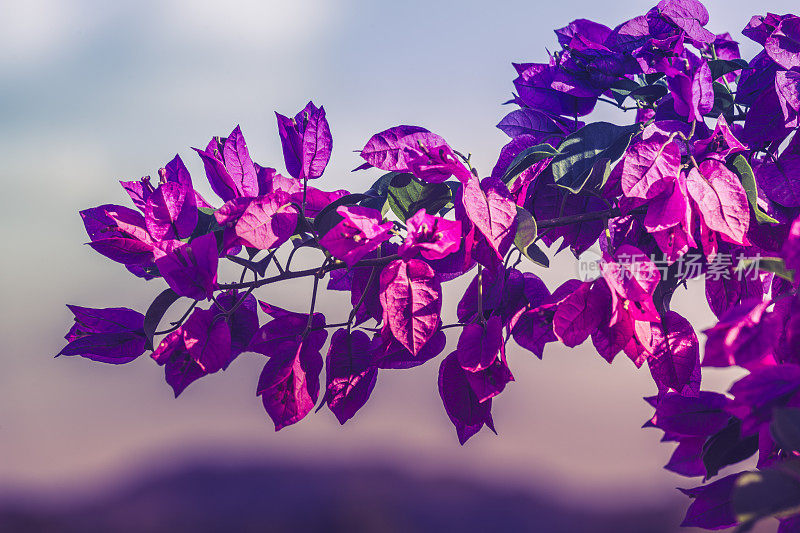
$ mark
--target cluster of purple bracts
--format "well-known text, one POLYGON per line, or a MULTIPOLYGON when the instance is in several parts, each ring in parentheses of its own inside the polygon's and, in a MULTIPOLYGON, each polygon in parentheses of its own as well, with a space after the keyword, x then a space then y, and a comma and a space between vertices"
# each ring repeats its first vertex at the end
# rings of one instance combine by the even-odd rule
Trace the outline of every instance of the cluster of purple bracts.
POLYGON ((380 370, 412 368, 443 354, 448 330, 458 333, 454 351, 441 357, 438 386, 444 406, 462 444, 485 426, 493 431, 492 402, 514 378, 506 356, 510 340, 541 358, 549 342, 574 347, 588 340, 609 363, 622 351, 638 368, 646 363, 655 383, 653 425, 678 445, 667 468, 684 476, 711 479, 723 468, 758 454, 758 471, 731 475, 684 492, 694 499, 684 524, 717 529, 778 515, 782 533, 800 530, 787 505, 766 509, 754 505, 753 490, 795 495, 786 502, 800 504, 800 371, 800 302, 797 272, 800 262, 800 17, 770 15, 753 17, 742 33, 764 47, 753 60, 744 61, 732 36, 707 31, 708 12, 697 0, 664 0, 648 12, 612 29, 582 18, 555 32, 561 49, 545 63, 515 64, 513 109, 497 126, 510 137, 490 175, 481 179, 466 157, 440 136, 418 126, 397 126, 373 135, 359 153, 365 162, 357 170, 377 169, 385 172, 366 193, 328 192, 308 185, 325 173, 333 143, 324 109, 310 103, 293 118, 277 115, 287 176, 253 162, 239 127, 226 138, 215 138, 199 153, 209 184, 222 203, 209 203, 193 188, 191 176, 178 155, 158 173, 159 179, 122 182, 136 209, 109 204, 81 212, 92 248, 145 280, 161 277, 168 286, 144 315, 125 308, 93 309, 70 306, 76 318, 62 353, 110 363, 127 363, 150 349, 177 396, 196 379, 226 369, 239 354, 252 351, 267 358, 255 390, 277 430, 295 423, 325 404, 343 424, 367 402, 380 370), (703 357, 696 332, 688 320, 669 307, 672 294, 691 277, 746 268, 748 262, 720 265, 721 257, 762 257, 755 276, 706 276, 705 294, 718 323, 708 330, 703 357), (602 252, 597 279, 569 279, 552 291, 522 263, 548 264, 538 244, 553 245, 560 240, 557 252, 569 248, 576 258, 596 244, 602 252), (263 285, 311 277, 314 286, 310 309, 285 310, 258 299, 256 290, 263 285), (742 367, 751 373, 734 385, 728 395, 701 390, 701 367, 742 367), (321 281, 331 290, 350 293, 351 312, 333 325, 314 308, 321 281), (441 324, 442 285, 465 274, 472 280, 458 304, 456 324, 441 324), (631 124, 581 121, 600 101, 636 114, 631 124), (310 270, 290 270, 291 255, 299 248, 318 249, 322 264, 310 270), (170 328, 156 331, 167 308, 184 298, 189 310, 170 328), (240 281, 218 281, 218 262, 225 259, 244 267, 240 281), (681 263, 689 256, 703 258, 691 276, 681 263), (292 249, 286 264, 280 262, 277 249, 292 249))

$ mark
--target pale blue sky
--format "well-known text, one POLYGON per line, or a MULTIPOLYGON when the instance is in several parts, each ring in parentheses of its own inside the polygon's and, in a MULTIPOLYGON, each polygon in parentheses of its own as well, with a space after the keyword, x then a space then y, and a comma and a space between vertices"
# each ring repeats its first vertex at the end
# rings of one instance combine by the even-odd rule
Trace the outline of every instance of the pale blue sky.
MULTIPOLYGON (((305 462, 371 458, 420 471, 461 471, 494 480, 538 486, 550 482, 563 489, 565 497, 603 487, 640 490, 643 497, 657 497, 686 482, 661 470, 671 448, 658 444, 658 432, 638 429, 649 413, 641 397, 654 392, 649 376, 622 359, 609 367, 588 346, 572 351, 549 346, 543 362, 515 350, 510 357, 517 380, 494 405, 499 437, 485 433, 461 449, 436 394, 436 364, 408 372, 382 373, 370 404, 343 429, 324 411, 276 435, 253 392, 262 360, 253 354, 241 357, 229 372, 194 383, 178 401, 172 399, 161 370, 146 357, 122 368, 68 358, 53 360, 70 321, 65 302, 101 307, 122 305, 143 309, 162 288, 159 282, 143 283, 80 244, 86 240, 77 210, 103 203, 126 201, 116 181, 153 173, 179 151, 200 183, 203 171, 190 150, 240 123, 256 161, 282 168, 273 112, 294 113, 310 98, 327 109, 334 137, 334 155, 322 186, 356 189, 376 175, 349 173, 360 162, 354 153, 372 133, 400 123, 423 125, 447 138, 456 148, 473 153, 479 169, 488 173, 505 136, 493 127, 507 110, 500 105, 512 92, 512 61, 541 61, 556 42, 551 30, 581 16, 612 25, 648 10, 651 2, 415 1, 148 1, 128 2, 31 0, 0 3, 0 154, 3 193, 0 197, 0 239, 4 245, 1 337, 4 343, 0 379, 0 489, 74 486, 75 479, 99 481, 146 464, 174 462, 219 449, 228 457, 294 458, 305 462)), ((750 17, 754 2, 719 0, 708 2, 714 31, 729 30, 736 38, 750 17)), ((701 327, 710 323, 699 297, 703 285, 694 285, 694 294, 677 298, 701 327)), ((566 256, 543 275, 551 289, 575 269, 566 256)), ((292 307, 308 288, 300 285, 262 297, 292 307)), ((771 0, 757 5, 783 14, 796 2, 771 0)), ((731 374, 710 374, 709 385, 720 387, 729 382, 731 374)), ((464 284, 448 287, 451 304, 464 284)), ((336 300, 325 300, 322 308, 335 313, 336 300)), ((744 43, 745 56, 755 49, 744 43)))

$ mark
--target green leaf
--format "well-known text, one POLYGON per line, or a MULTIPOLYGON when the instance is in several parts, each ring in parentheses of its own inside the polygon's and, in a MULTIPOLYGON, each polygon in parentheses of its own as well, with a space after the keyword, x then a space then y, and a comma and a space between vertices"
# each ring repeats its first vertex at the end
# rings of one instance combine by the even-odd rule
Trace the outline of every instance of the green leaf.
POLYGON ((748 63, 743 59, 729 60, 717 59, 708 61, 709 66, 711 71, 712 77, 715 80, 727 74, 735 71, 749 68, 748 63))
POLYGON ((198 208, 198 221, 191 235, 181 240, 181 242, 187 243, 205 234, 213 233, 217 242, 218 250, 222 245, 224 240, 223 235, 224 231, 224 227, 220 226, 214 215, 217 209, 211 208, 198 208))
POLYGON ((710 478, 718 474, 719 470, 723 467, 737 463, 746 459, 758 451, 758 435, 743 437, 741 433, 741 421, 733 417, 727 426, 708 439, 703 446, 702 458, 706 471, 706 477, 710 478))
POLYGON ((653 104, 667 94, 668 90, 666 86, 659 84, 652 85, 648 85, 640 87, 630 93, 630 97, 637 101, 649 104, 653 104))
POLYGON ((743 524, 751 524, 764 517, 780 515, 786 515, 796 512, 800 506, 800 483, 796 475, 783 470, 775 469, 743 473, 737 478, 733 493, 732 504, 737 516, 737 520, 743 524))
POLYGON ((759 269, 767 272, 771 272, 776 275, 790 282, 794 282, 794 271, 787 268, 783 259, 781 258, 759 258, 758 263, 759 269))
POLYGON ((524 255, 529 245, 534 243, 538 235, 538 231, 536 222, 532 215, 523 207, 517 206, 516 227, 516 233, 514 241, 515 245, 524 255))
POLYGON ((395 176, 404 173, 395 171, 393 172, 389 172, 383 175, 377 180, 371 186, 365 193, 368 198, 361 201, 360 205, 375 209, 382 210, 387 200, 388 191, 391 183, 395 176))
POLYGON ((353 194, 349 194, 339 198, 329 204, 320 210, 315 219, 323 217, 329 213, 335 211, 338 207, 346 205, 354 205, 368 198, 366 194, 360 193, 355 193, 353 194))
POLYGON ((360 193, 346 195, 330 203, 321 210, 313 220, 313 224, 319 235, 324 235, 342 219, 341 215, 336 213, 336 209, 341 206, 348 205, 355 205, 369 197, 366 194, 360 193))
POLYGON ((629 95, 641 86, 639 84, 627 78, 622 78, 614 82, 610 89, 612 96, 619 106, 621 106, 629 95))
POLYGON ((455 205, 454 200, 458 195, 463 186, 460 182, 454 181, 446 181, 445 184, 450 188, 451 194, 451 200, 439 211, 438 216, 443 216, 452 209, 453 209, 455 205))
POLYGON ((651 85, 662 79, 665 75, 665 73, 661 72, 654 72, 656 73, 647 74, 643 75, 647 85, 651 85))
POLYGON ((429 214, 434 215, 446 206, 452 200, 452 193, 450 187, 445 183, 422 183, 409 174, 400 174, 393 178, 388 190, 388 203, 393 212, 403 221, 414 215, 420 209, 424 209, 429 214))
POLYGON ((541 266, 549 267, 549 259, 535 243, 538 233, 537 225, 535 220, 531 214, 524 208, 517 206, 517 227, 514 242, 515 247, 526 257, 533 262, 541 266))
POLYGON ((556 184, 577 194, 587 185, 598 188, 604 184, 615 162, 621 158, 629 145, 633 136, 639 129, 637 125, 619 126, 606 122, 596 122, 587 125, 567 137, 560 145, 552 163, 553 176, 556 184))
POLYGON ((145 314, 143 328, 146 340, 146 348, 150 350, 154 349, 153 339, 158 326, 164 315, 171 305, 181 297, 169 287, 159 294, 150 305, 145 314))
POLYGON ((189 242, 196 238, 211 232, 220 232, 224 229, 218 224, 214 215, 216 210, 212 208, 198 208, 198 221, 192 233, 188 238, 183 240, 185 242, 189 242))
POLYGON ((790 282, 794 281, 794 271, 788 270, 782 258, 774 257, 759 257, 755 258, 742 258, 736 268, 736 272, 755 269, 772 273, 790 282))
POLYGON ((618 106, 622 106, 629 95, 630 91, 622 89, 611 88, 610 91, 612 96, 616 102, 618 106))
POLYGON ((611 86, 614 89, 631 91, 640 86, 636 81, 626 78, 621 78, 614 81, 611 86))
POLYGON ((537 244, 531 243, 527 248, 523 255, 529 259, 536 264, 543 267, 548 268, 550 265, 548 256, 541 250, 537 244))
POLYGON ((727 112, 732 108, 734 101, 734 97, 728 88, 723 84, 719 82, 713 82, 714 104, 712 109, 706 116, 715 118, 727 112))
POLYGON ((296 227, 293 236, 298 236, 302 237, 308 234, 313 234, 315 229, 314 220, 307 217, 303 217, 299 216, 299 210, 300 212, 299 204, 292 204, 296 206, 298 213, 298 218, 296 227))
POLYGON ((637 83, 630 79, 624 78, 614 83, 610 89, 611 94, 619 106, 622 106, 626 99, 629 97, 637 101, 652 104, 668 93, 668 89, 665 84, 657 82, 661 78, 656 77, 651 81, 646 77, 644 85, 637 83))
POLYGON ((778 223, 778 221, 765 213, 757 204, 758 196, 757 184, 754 173, 751 166, 747 160, 742 154, 738 154, 731 163, 739 177, 744 188, 750 205, 756 219, 760 223, 778 223))
POLYGON ((794 408, 782 408, 773 410, 773 417, 770 426, 770 431, 774 439, 785 452, 800 451, 800 409, 794 408))
POLYGON ((554 157, 557 152, 550 144, 540 144, 524 150, 511 162, 502 179, 506 184, 510 186, 511 182, 520 174, 541 160, 554 157))

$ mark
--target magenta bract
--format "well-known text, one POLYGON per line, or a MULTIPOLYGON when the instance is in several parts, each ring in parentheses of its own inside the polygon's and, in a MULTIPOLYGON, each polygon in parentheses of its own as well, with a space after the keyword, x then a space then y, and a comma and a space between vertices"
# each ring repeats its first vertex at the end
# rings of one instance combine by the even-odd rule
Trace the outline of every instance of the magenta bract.
POLYGON ((380 299, 383 310, 385 325, 394 337, 414 355, 418 354, 424 345, 434 334, 440 323, 441 299, 441 287, 434 271, 427 263, 417 259, 397 260, 385 266, 380 275, 380 299))
POLYGON ((489 177, 482 180, 473 177, 464 185, 462 199, 464 211, 469 219, 483 235, 499 258, 503 258, 513 242, 516 225, 516 206, 506 186, 501 180, 489 177))
POLYGON ((496 360, 504 343, 502 329, 502 324, 499 317, 493 316, 484 323, 474 323, 464 326, 458 341, 457 352, 459 362, 464 369, 473 372, 479 372, 492 366, 496 360))
POLYGON ((398 251, 402 258, 410 258, 419 253, 423 258, 431 260, 441 259, 452 253, 456 252, 461 246, 462 227, 460 221, 453 221, 427 214, 425 210, 421 209, 414 215, 406 220, 407 236, 398 251))
POLYGON ((235 232, 245 245, 264 250, 279 246, 288 240, 295 230, 297 224, 298 214, 296 206, 289 203, 288 197, 284 194, 274 194, 274 195, 258 197, 249 202, 235 223, 235 232))
POLYGON ((160 272, 171 288, 180 295, 198 300, 211 298, 216 285, 218 261, 217 240, 213 233, 200 237, 189 243, 180 245, 155 261, 160 272))
POLYGON ((391 222, 382 223, 382 217, 380 212, 371 208, 356 206, 340 206, 336 212, 344 218, 318 241, 334 256, 352 266, 391 237, 390 232, 393 226, 391 222))
POLYGON ((144 316, 140 313, 126 308, 115 308, 97 309, 68 305, 74 316, 75 322, 66 337, 68 344, 56 355, 77 355, 96 361, 117 364, 126 363, 140 356, 145 350, 145 340, 143 329, 144 316))
POLYGON ((231 359, 231 330, 224 316, 213 307, 207 310, 195 309, 182 327, 183 341, 190 356, 205 373, 214 373, 228 366, 231 359))
POLYGON ((468 379, 472 373, 462 368, 458 361, 457 355, 454 351, 441 362, 439 373, 439 392, 448 416, 456 428, 459 440, 462 445, 479 431, 485 425, 494 432, 494 424, 491 414, 491 397, 482 401, 474 391, 468 379))
POLYGON ((293 119, 276 113, 286 169, 291 176, 298 179, 312 179, 319 178, 323 173, 331 156, 332 148, 332 137, 324 108, 318 108, 310 101, 293 119))
POLYGON ((326 362, 326 373, 327 385, 326 402, 341 424, 352 418, 355 414, 367 401, 374 387, 377 377, 377 369, 369 337, 363 331, 355 331, 351 332, 345 329, 339 329, 332 336, 326 362))

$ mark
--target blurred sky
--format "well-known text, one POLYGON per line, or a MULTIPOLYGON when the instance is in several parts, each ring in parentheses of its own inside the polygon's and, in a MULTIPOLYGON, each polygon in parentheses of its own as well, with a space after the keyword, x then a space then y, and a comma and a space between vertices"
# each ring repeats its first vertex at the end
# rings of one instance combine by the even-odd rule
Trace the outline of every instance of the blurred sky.
MULTIPOLYGON (((639 429, 650 412, 641 398, 656 392, 646 369, 639 371, 623 356, 609 366, 587 345, 573 351, 550 344, 542 362, 514 347, 508 357, 517 380, 493 403, 499 438, 485 430, 462 449, 438 399, 435 362, 418 369, 381 373, 371 401, 344 428, 325 410, 276 435, 254 392, 263 356, 243 354, 228 371, 196 382, 176 401, 162 373, 147 355, 125 366, 104 365, 79 358, 55 358, 71 319, 65 303, 99 307, 126 306, 142 310, 163 287, 161 281, 146 283, 82 245, 86 238, 77 210, 127 200, 117 181, 153 174, 179 151, 205 193, 202 165, 190 149, 241 124, 255 161, 283 168, 273 112, 295 113, 310 99, 325 105, 334 137, 334 154, 321 186, 356 190, 376 178, 376 173, 349 173, 360 162, 355 151, 375 132, 397 124, 419 124, 444 136, 454 147, 473 154, 477 168, 488 174, 506 137, 493 127, 508 109, 500 105, 512 92, 512 61, 542 61, 556 43, 552 30, 582 16, 613 26, 649 9, 651 2, 563 0, 559 2, 507 1, 255 1, 162 0, 118 1, 0 0, 0 156, 2 181, 0 239, 3 244, 0 397, 0 493, 19 490, 71 492, 208 456, 220 461, 283 460, 312 464, 348 461, 385 463, 421 474, 457 472, 496 482, 550 489, 565 498, 600 502, 626 494, 655 499, 692 483, 662 470, 672 446, 658 444, 659 431, 639 429)), ((752 15, 753 1, 709 0, 713 31, 730 31, 736 37, 752 15)), ((698 282, 676 297, 677 306, 701 329, 712 323, 698 282)), ((269 287, 259 297, 289 308, 305 310, 309 288, 302 280, 288 287, 269 287)), ((549 271, 537 271, 552 289, 575 272, 574 258, 563 254, 549 271)), ((723 391, 736 373, 708 371, 705 386, 723 391)), ((450 316, 465 283, 446 284, 445 314, 450 316)), ((797 4, 787 0, 758 2, 757 9, 785 13, 797 4)), ((342 307, 338 298, 325 298, 320 305, 333 318, 342 307)), ((755 47, 743 42, 744 55, 751 58, 755 47)))

